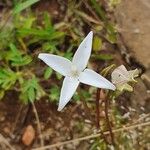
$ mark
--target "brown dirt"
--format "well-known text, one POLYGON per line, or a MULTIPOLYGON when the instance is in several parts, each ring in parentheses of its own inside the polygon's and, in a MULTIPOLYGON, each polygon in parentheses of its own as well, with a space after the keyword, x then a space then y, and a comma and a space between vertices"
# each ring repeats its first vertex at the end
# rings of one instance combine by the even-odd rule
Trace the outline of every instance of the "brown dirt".
MULTIPOLYGON (((66 109, 62 112, 57 112, 57 105, 54 103, 50 103, 47 99, 43 99, 35 103, 36 108, 38 112, 39 117, 42 129, 42 133, 45 143, 45 145, 67 140, 91 134, 95 128, 95 123, 91 121, 89 116, 81 102, 73 103, 74 102, 68 104, 66 109)), ((18 94, 13 91, 9 91, 7 95, 5 96, 4 101, 0 101, 0 133, 14 146, 16 150, 20 150, 31 149, 31 147, 40 147, 39 136, 37 132, 37 126, 35 117, 31 106, 29 105, 24 106, 20 104, 18 98, 18 94), (23 134, 24 130, 28 125, 32 125, 36 132, 36 138, 33 144, 27 147, 21 142, 21 138, 23 134)), ((59 10, 59 4, 55 3, 55 0, 52 0, 50 4, 47 0, 44 3, 39 4, 35 9, 42 12, 43 8, 49 12, 54 15, 54 18, 63 18, 65 13, 63 9, 62 10, 62 15, 59 10)), ((126 94, 119 97, 120 101, 117 103, 126 107, 127 107, 132 103, 136 108, 142 105, 144 108, 147 103, 143 104, 139 103, 134 104, 135 100, 133 101, 132 99, 139 99, 138 95, 139 93, 137 90, 140 88, 137 85, 135 88, 135 95, 126 94)), ((119 65, 122 64, 126 64, 122 58, 118 51, 114 51, 114 47, 109 44, 105 46, 110 50, 106 53, 112 53, 114 57, 115 63, 119 65)), ((89 144, 88 140, 87 142, 76 143, 69 145, 63 148, 69 150, 73 149, 86 150, 89 148, 89 144)), ((142 54, 137 53, 137 57, 141 62, 145 60, 149 52, 145 55, 142 51, 142 54)), ((95 113, 91 108, 91 115, 95 121, 95 113)), ((127 44, 128 42, 132 45, 131 39, 126 39, 127 44)), ((138 84, 141 88, 143 86, 139 85, 144 83, 140 81, 138 84)), ((149 63, 148 59, 145 65, 146 67, 149 63)), ((135 48, 132 50, 140 49, 138 46, 135 48)), ((135 41, 132 43, 140 43, 139 41, 135 41)), ((144 52, 147 46, 145 48, 141 48, 144 52)), ((124 32, 123 31, 123 35, 128 33, 124 32)), ((131 36, 131 32, 128 36, 129 37, 131 36)), ((57 22, 59 20, 53 19, 57 22)), ((143 46, 145 41, 143 39, 143 46)), ((141 98, 143 95, 140 93, 141 98)), ((107 63, 103 64, 107 66, 107 63)), ((99 66, 95 67, 99 69, 99 66)), ((145 93, 147 89, 144 89, 145 93)), ((0 149, 5 149, 3 148, 0 147, 0 149)), ((128 27, 130 22, 128 22, 128 27)), ((145 96, 147 94, 143 93, 145 96)), ((136 37, 133 38, 136 40, 136 37)), ((140 99, 141 103, 142 100, 140 99)), ((94 103, 91 104, 95 105, 94 103)), ((147 35, 146 34, 145 39, 147 35)))

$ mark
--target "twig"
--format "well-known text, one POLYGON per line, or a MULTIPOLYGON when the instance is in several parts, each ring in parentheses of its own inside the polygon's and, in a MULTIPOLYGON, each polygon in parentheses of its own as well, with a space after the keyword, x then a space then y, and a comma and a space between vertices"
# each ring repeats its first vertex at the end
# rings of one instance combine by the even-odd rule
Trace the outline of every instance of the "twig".
POLYGON ((10 144, 6 138, 1 134, 0 135, 0 143, 4 142, 3 143, 11 149, 9 150, 15 150, 10 144))
POLYGON ((138 123, 148 117, 150 117, 150 113, 146 114, 145 114, 141 117, 135 121, 135 124, 138 123))
POLYGON ((13 134, 15 130, 20 116, 21 112, 23 108, 23 105, 20 106, 22 107, 20 107, 16 117, 15 119, 14 126, 12 128, 12 132, 13 134))
POLYGON ((94 23, 100 25, 101 25, 99 21, 95 20, 95 19, 88 15, 83 12, 79 11, 76 11, 74 12, 85 20, 90 21, 88 22, 94 23))
MULTIPOLYGON (((99 137, 101 134, 102 133, 97 133, 99 134, 95 134, 79 138, 63 142, 59 142, 55 144, 45 146, 40 148, 35 148, 31 150, 44 150, 60 146, 68 144, 82 141, 91 139, 99 137)), ((131 130, 139 127, 142 127, 150 125, 150 121, 148 122, 147 122, 139 124, 127 126, 125 127, 124 125, 124 127, 112 130, 113 133, 117 133, 119 132, 131 130)), ((107 135, 111 132, 107 131, 102 134, 107 135)))
POLYGON ((38 132, 40 136, 40 142, 42 148, 44 145, 44 141, 42 135, 41 129, 40 122, 36 108, 34 104, 35 103, 32 103, 33 111, 35 115, 35 117, 37 121, 37 126, 38 132))
POLYGON ((110 133, 111 139, 112 144, 115 146, 114 135, 113 134, 111 125, 108 114, 108 110, 109 104, 108 97, 106 97, 105 100, 105 115, 108 128, 110 133))
POLYGON ((12 133, 16 135, 20 133, 20 129, 21 131, 23 127, 26 123, 29 116, 29 115, 31 108, 32 105, 30 103, 28 106, 27 104, 27 108, 26 106, 24 109, 23 104, 18 111, 18 113, 14 123, 14 127, 12 129, 12 133))

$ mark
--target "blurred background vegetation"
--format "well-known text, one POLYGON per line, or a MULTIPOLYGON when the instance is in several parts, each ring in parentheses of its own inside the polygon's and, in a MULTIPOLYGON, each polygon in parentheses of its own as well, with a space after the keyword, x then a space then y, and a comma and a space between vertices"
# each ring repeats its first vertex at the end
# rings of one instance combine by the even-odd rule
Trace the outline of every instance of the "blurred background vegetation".
MULTIPOLYGON (((54 106, 52 114, 55 115, 56 111, 54 109, 58 102, 61 84, 62 80, 62 76, 43 64, 37 57, 39 53, 43 52, 55 54, 71 59, 75 51, 84 37, 90 30, 94 31, 93 49, 90 66, 88 67, 92 67, 99 72, 106 67, 114 63, 123 62, 118 51, 114 51, 117 49, 117 26, 113 17, 114 9, 120 2, 120 0, 109 0, 105 1, 89 0, 70 0, 66 1, 60 0, 10 0, 1 0, 0 3, 0 100, 5 101, 7 93, 8 93, 13 91, 13 95, 17 95, 19 105, 24 104, 29 105, 37 100, 43 101, 40 103, 46 103, 45 100, 50 102, 48 104, 54 106)), ((82 86, 79 89, 83 97, 80 96, 77 91, 73 98, 74 100, 72 106, 75 103, 80 104, 79 100, 83 99, 91 110, 89 118, 80 116, 80 110, 77 109, 78 113, 73 112, 72 115, 78 115, 80 119, 74 119, 74 126, 71 132, 77 132, 78 137, 92 133, 95 128, 92 122, 92 126, 86 125, 85 120, 90 120, 90 116, 95 116, 95 105, 94 101, 96 89, 92 87, 82 86), (84 132, 86 126, 88 130, 84 132)), ((145 128, 145 131, 141 130, 119 133, 115 136, 118 149, 129 149, 127 150, 139 149, 143 150, 148 148, 148 128, 145 128)), ((113 101, 110 110, 112 123, 114 128, 122 127, 122 125, 131 123, 134 121, 128 116, 130 110, 120 111, 120 104, 113 101)), ((101 137, 84 144, 88 146, 83 148, 82 144, 74 148, 95 150, 98 149, 114 149, 109 143, 109 136, 106 141, 101 137)), ((102 130, 106 130, 105 121, 102 114, 101 122, 102 130)), ((40 109, 46 109, 43 107, 41 108, 37 105, 37 111, 41 112, 40 109)), ((34 146, 37 147, 38 143, 34 142, 34 146)), ((45 127, 49 125, 45 122, 45 127)), ((59 143, 59 139, 54 141, 59 143)), ((63 149, 72 149, 67 147, 63 149)), ((66 136, 63 140, 68 139, 66 136)), ((63 116, 58 116, 63 119, 63 116)), ((51 144, 51 141, 46 143, 51 144)), ((60 127, 64 125, 61 123, 60 127)), ((134 111, 130 111, 134 114, 134 111)), ((101 113, 103 112, 103 107, 101 113)))

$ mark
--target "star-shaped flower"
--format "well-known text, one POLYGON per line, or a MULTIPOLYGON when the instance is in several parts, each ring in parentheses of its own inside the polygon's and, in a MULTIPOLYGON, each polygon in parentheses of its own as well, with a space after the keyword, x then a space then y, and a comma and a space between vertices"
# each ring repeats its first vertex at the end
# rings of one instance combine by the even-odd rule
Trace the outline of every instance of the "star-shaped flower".
POLYGON ((115 86, 109 81, 94 71, 90 69, 86 69, 87 64, 90 57, 91 53, 92 46, 93 32, 91 31, 82 42, 76 52, 73 57, 72 62, 66 58, 55 55, 43 53, 39 54, 38 58, 39 58, 45 62, 50 67, 64 76, 65 76, 62 87, 60 97, 58 111, 61 111, 70 100, 75 92, 80 82, 85 84, 94 86, 100 88, 115 90, 115 86))
POLYGON ((138 77, 139 73, 138 69, 127 71, 127 70, 124 65, 122 65, 120 66, 115 69, 114 70, 111 75, 112 79, 112 82, 116 87, 119 91, 127 90, 129 91, 133 91, 133 87, 128 84, 130 82, 135 82, 137 81, 133 78, 138 77))

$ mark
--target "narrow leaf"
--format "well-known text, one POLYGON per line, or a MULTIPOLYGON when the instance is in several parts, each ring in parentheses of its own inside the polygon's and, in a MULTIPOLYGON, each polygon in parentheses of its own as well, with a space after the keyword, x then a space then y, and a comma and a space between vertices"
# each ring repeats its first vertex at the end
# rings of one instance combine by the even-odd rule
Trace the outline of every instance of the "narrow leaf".
POLYGON ((35 3, 39 1, 40 0, 27 0, 27 1, 20 3, 19 3, 15 6, 13 10, 13 14, 17 14, 21 12, 23 10, 29 7, 35 3))

